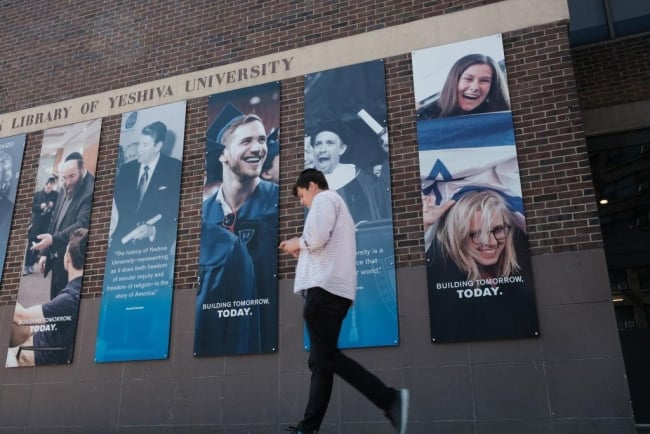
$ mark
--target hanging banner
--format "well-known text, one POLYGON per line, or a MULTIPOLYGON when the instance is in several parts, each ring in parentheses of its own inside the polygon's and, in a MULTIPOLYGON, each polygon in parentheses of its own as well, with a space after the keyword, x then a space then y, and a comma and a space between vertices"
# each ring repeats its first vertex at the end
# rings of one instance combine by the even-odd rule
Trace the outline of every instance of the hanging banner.
POLYGON ((21 280, 19 285, 6 366, 34 366, 71 363, 75 340, 87 240, 87 230, 89 226, 102 119, 45 130, 32 205, 32 211, 21 280))
MULTIPOLYGON (((398 345, 399 341, 391 198, 388 133, 386 127, 386 100, 384 62, 378 60, 307 75, 305 81, 305 168, 313 167, 324 173, 330 190, 336 190, 344 199, 356 224, 357 264, 357 277, 358 289, 355 300, 344 321, 339 339, 339 347, 347 348, 398 345)), ((309 348, 308 336, 305 332, 305 347, 309 348)))
POLYGON ((2 276, 13 212, 15 199, 22 161, 26 135, 21 135, 10 137, 0 139, 0 283, 2 280, 2 276))
POLYGON ((510 109, 501 34, 412 52, 414 87, 418 118, 417 125, 425 236, 432 342, 451 342, 532 337, 539 334, 534 290, 512 118, 510 109))
POLYGON ((106 362, 163 359, 168 357, 174 270, 185 121, 186 103, 184 101, 124 114, 122 120, 109 238, 95 353, 95 362, 106 362))
POLYGON ((196 306, 194 356, 207 356, 277 352, 278 304, 278 284, 277 280, 278 238, 280 85, 276 82, 211 96, 209 100, 206 139, 206 165, 199 266, 198 292, 196 306))

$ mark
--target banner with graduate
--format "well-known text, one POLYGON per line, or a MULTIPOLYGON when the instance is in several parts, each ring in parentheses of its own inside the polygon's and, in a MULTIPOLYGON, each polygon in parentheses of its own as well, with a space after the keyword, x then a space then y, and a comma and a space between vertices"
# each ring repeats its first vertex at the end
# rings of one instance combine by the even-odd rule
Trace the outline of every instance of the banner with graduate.
POLYGON ((539 335, 535 297, 513 126, 509 100, 501 34, 412 52, 414 87, 418 119, 417 123, 430 314, 431 337, 433 342, 451 342, 532 337, 539 335))
POLYGON ((280 84, 275 82, 211 96, 209 100, 206 139, 206 164, 200 248, 198 293, 196 303, 194 355, 198 357, 276 352, 278 343, 278 240, 280 84))
MULTIPOLYGON (((386 126, 386 98, 384 64, 382 59, 306 75, 305 83, 305 168, 313 167, 324 173, 330 189, 338 192, 344 199, 355 222, 357 251, 357 289, 356 298, 343 323, 338 346, 347 348, 397 345, 399 341, 392 216, 389 155, 389 136, 386 126)), ((306 349, 310 346, 305 332, 306 349)))
POLYGON ((107 254, 95 355, 96 362, 106 362, 163 359, 168 357, 173 287, 174 268, 185 123, 186 101, 123 114, 107 254))
POLYGON ((87 232, 90 220, 102 119, 90 121, 44 130, 41 152, 31 206, 31 216, 24 253, 22 270, 14 313, 6 367, 16 367, 67 364, 72 362, 76 332, 87 242, 87 232))
POLYGON ((18 182, 23 156, 26 134, 4 138, 0 138, 0 283, 2 280, 2 276, 8 241, 11 225, 18 182))

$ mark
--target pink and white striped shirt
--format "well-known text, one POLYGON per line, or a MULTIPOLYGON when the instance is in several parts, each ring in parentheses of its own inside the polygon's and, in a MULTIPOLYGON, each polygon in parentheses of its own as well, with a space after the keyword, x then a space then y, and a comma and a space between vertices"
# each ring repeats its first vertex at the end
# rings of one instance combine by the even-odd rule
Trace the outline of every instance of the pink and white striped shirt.
POLYGON ((331 190, 324 190, 315 195, 308 213, 302 235, 300 239, 301 249, 298 259, 294 288, 294 293, 301 293, 305 290, 314 287, 320 287, 333 294, 349 299, 354 301, 357 286, 356 267, 356 236, 354 223, 345 203, 339 194, 331 190))

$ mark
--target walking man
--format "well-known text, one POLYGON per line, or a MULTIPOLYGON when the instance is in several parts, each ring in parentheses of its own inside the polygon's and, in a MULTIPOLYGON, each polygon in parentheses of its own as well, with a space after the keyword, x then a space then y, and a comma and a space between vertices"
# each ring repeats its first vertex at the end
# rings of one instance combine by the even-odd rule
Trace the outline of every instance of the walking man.
POLYGON ((409 394, 408 389, 397 390, 386 386, 382 381, 359 364, 342 353, 336 345, 343 320, 354 299, 357 285, 355 264, 356 250, 354 222, 343 199, 334 191, 330 191, 324 174, 316 169, 306 169, 299 176, 293 188, 293 192, 303 206, 309 208, 302 236, 280 242, 280 249, 298 258, 295 276, 294 292, 300 294, 305 298, 304 317, 311 343, 309 367, 312 372, 309 397, 304 416, 297 426, 288 429, 298 434, 313 434, 318 432, 328 406, 332 390, 334 373, 354 387, 383 411, 385 415, 400 434, 406 433, 408 414, 409 394))

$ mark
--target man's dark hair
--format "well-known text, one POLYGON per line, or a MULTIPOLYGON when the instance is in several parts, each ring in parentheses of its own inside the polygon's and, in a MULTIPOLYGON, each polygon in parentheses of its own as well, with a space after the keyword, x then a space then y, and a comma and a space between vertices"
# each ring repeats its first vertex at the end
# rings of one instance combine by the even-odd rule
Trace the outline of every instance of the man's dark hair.
POLYGON ((73 267, 78 270, 83 269, 84 265, 86 248, 87 244, 87 234, 88 230, 83 228, 78 228, 70 234, 68 246, 68 252, 71 258, 73 267))
POLYGON ((165 138, 167 132, 167 128, 165 124, 159 121, 158 121, 143 127, 142 134, 152 137, 154 140, 154 144, 156 143, 163 142, 165 138))
POLYGON ((292 191, 295 197, 298 193, 297 189, 300 188, 298 187, 308 189, 310 182, 316 183, 318 187, 322 190, 328 190, 329 188, 327 181, 324 174, 320 170, 309 168, 302 171, 298 177, 293 187, 292 191))

